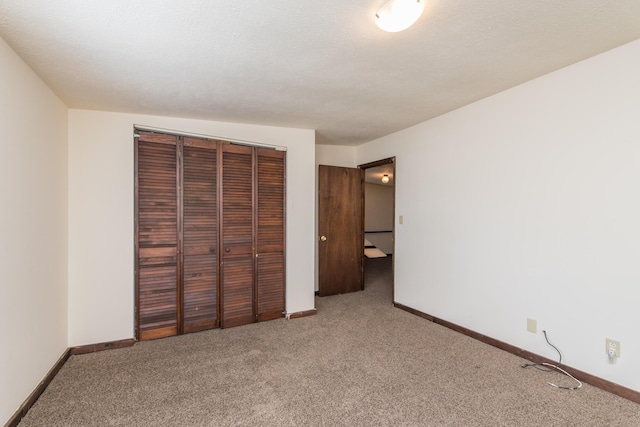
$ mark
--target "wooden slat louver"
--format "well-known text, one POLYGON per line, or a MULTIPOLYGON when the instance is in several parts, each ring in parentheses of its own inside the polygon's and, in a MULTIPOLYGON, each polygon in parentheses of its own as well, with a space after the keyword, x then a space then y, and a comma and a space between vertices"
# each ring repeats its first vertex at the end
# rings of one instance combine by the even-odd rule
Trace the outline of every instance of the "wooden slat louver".
POLYGON ((177 275, 178 269, 177 248, 178 242, 176 172, 177 161, 176 148, 177 138, 173 136, 141 132, 136 145, 137 170, 136 175, 136 210, 137 214, 136 243, 137 256, 136 261, 137 284, 136 288, 137 308, 137 336, 141 339, 150 339, 178 334, 177 287, 177 275))
POLYGON ((228 143, 211 139, 139 131, 135 143, 135 162, 136 338, 145 340, 221 327, 226 328, 284 316, 285 308, 285 206, 286 184, 285 170, 286 152, 228 143))
POLYGON ((218 327, 217 246, 218 225, 217 220, 217 143, 213 141, 185 138, 183 150, 183 192, 182 196, 183 248, 183 333, 192 332, 218 327))
POLYGON ((256 279, 258 320, 267 320, 283 316, 285 309, 285 183, 285 152, 273 150, 258 148, 256 164, 257 174, 257 230, 256 237, 257 259, 257 275, 256 279))
POLYGON ((254 183, 253 168, 253 147, 225 144, 221 146, 222 156, 222 176, 221 225, 222 241, 221 290, 222 306, 221 327, 229 327, 255 322, 254 306, 254 274, 253 241, 254 230, 253 215, 254 183))

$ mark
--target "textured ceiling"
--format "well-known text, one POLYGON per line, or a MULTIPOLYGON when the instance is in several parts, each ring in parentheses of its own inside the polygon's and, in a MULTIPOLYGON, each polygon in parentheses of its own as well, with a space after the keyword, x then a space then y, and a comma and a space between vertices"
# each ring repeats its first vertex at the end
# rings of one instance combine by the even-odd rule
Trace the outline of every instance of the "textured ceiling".
POLYGON ((0 34, 69 107, 175 116, 224 121, 317 129, 317 143, 356 145, 397 131, 633 40, 640 38, 640 0, 484 0, 430 0, 416 25, 403 33, 385 33, 374 26, 374 13, 386 0, 267 1, 263 0, 115 0, 99 2, 76 0, 0 0, 0 34))

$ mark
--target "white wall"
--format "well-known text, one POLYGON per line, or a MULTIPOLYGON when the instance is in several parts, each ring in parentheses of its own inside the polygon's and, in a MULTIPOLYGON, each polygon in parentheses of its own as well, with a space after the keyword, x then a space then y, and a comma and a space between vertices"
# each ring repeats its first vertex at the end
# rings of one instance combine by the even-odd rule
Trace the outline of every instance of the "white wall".
POLYGON ((67 348, 67 281, 66 174, 67 108, 0 37, 0 91, 2 98, 0 105, 0 118, 2 161, 0 169, 0 198, 2 205, 0 212, 0 321, 2 350, 0 354, 0 422, 5 423, 34 389, 67 348))
POLYGON ((545 343, 541 330, 547 331, 552 342, 562 350, 565 364, 640 392, 640 341, 637 330, 640 321, 640 83, 640 44, 639 40, 442 116, 358 147, 357 163, 396 156, 396 216, 404 214, 404 225, 396 225, 395 301, 539 354, 555 359, 556 353, 545 343), (621 340, 622 357, 612 365, 605 354, 606 337, 621 340), (527 317, 538 320, 538 334, 526 332, 527 317))
POLYGON ((393 215, 394 191, 392 186, 388 185, 382 185, 369 183, 365 183, 365 231, 391 231, 393 228, 393 215))
POLYGON ((251 141, 287 147, 287 312, 295 312, 314 309, 313 261, 314 257, 314 163, 315 151, 313 130, 293 129, 129 114, 79 110, 69 110, 69 346, 130 338, 134 336, 134 155, 133 132, 134 124, 143 125, 233 139, 251 141))
POLYGON ((315 145, 316 167, 316 175, 317 173, 317 165, 326 165, 344 167, 357 167, 356 158, 356 147, 348 146, 322 145, 315 145))

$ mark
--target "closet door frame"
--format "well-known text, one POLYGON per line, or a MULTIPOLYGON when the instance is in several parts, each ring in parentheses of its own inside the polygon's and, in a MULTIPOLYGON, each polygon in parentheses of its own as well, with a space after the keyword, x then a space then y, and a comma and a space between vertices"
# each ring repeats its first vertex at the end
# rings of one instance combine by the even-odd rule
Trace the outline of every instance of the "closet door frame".
POLYGON ((258 159, 259 151, 272 149, 256 146, 251 146, 251 216, 251 239, 252 291, 251 302, 252 308, 251 321, 242 323, 230 322, 225 326, 224 313, 224 259, 225 247, 223 231, 223 207, 224 201, 223 156, 224 146, 247 146, 243 144, 235 144, 231 142, 202 136, 198 137, 134 128, 134 198, 134 228, 135 262, 134 281, 135 303, 134 328, 137 340, 145 340, 183 334, 196 331, 186 330, 184 317, 185 285, 184 196, 184 143, 186 139, 198 139, 216 144, 216 213, 217 217, 216 232, 216 270, 215 287, 217 294, 216 322, 213 328, 223 328, 283 317, 286 312, 286 152, 283 156, 282 174, 283 178, 282 235, 282 312, 272 311, 265 316, 260 313, 259 288, 260 284, 258 274, 259 269, 258 212, 258 159), (145 331, 141 331, 140 294, 140 214, 139 210, 140 199, 139 134, 157 134, 159 139, 166 138, 175 138, 175 144, 168 143, 174 146, 176 158, 175 180, 176 184, 176 320, 176 326, 173 333, 167 328, 145 331))

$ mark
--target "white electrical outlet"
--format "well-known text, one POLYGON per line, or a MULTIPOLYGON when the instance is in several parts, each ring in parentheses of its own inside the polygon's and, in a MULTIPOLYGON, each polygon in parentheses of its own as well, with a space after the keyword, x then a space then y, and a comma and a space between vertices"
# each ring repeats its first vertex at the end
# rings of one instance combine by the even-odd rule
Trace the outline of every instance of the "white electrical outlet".
POLYGON ((607 355, 612 358, 619 358, 621 357, 620 348, 620 342, 612 339, 607 338, 606 341, 606 345, 605 350, 607 355))
POLYGON ((537 322, 535 319, 527 318, 527 331, 533 333, 537 333, 537 322))

